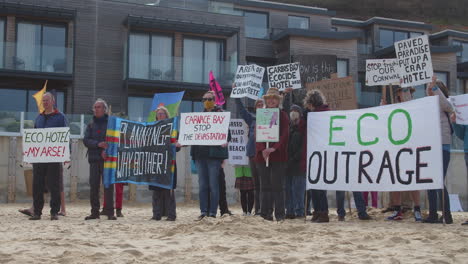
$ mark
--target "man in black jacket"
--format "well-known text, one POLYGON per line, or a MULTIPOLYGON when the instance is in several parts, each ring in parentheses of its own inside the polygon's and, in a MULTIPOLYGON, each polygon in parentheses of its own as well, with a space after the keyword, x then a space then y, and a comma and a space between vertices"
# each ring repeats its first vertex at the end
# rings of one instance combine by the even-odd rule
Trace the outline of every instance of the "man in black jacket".
MULTIPOLYGON (((88 124, 83 141, 85 146, 88 148, 88 161, 90 165, 90 176, 89 180, 90 188, 90 193, 91 215, 87 216, 84 220, 98 219, 100 218, 99 213, 100 204, 99 195, 100 186, 104 168, 104 161, 106 158, 105 150, 108 146, 105 139, 106 137, 107 124, 108 120, 107 109, 108 111, 107 103, 101 99, 97 99, 93 107, 94 116, 92 121, 88 124)), ((103 208, 109 220, 116 220, 116 217, 114 216, 113 199, 114 186, 112 185, 104 189, 105 200, 107 208, 103 208)))

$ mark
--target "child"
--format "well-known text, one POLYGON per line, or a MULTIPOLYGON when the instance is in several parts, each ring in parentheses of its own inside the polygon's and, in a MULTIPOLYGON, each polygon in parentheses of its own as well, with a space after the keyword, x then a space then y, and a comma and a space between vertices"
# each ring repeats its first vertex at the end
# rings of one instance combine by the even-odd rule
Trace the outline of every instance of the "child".
POLYGON ((240 190, 241 196, 241 204, 244 216, 248 216, 251 215, 254 203, 254 196, 255 184, 253 178, 251 174, 251 170, 249 166, 240 166, 235 168, 235 175, 236 179, 235 184, 235 188, 240 190))

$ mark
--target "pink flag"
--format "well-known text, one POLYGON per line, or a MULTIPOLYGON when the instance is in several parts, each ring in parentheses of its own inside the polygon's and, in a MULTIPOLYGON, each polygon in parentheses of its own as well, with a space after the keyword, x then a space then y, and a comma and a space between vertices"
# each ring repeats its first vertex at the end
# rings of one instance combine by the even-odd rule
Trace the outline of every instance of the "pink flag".
POLYGON ((215 93, 216 105, 222 106, 221 105, 225 104, 225 101, 221 86, 219 84, 216 80, 211 70, 209 74, 210 84, 210 90, 214 92, 215 93))

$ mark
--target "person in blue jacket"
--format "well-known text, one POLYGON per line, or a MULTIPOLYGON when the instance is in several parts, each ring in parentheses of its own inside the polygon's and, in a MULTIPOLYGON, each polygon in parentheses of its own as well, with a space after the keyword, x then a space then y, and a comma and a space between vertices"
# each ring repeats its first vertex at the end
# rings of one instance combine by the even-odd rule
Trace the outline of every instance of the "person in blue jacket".
MULTIPOLYGON (((452 116, 451 114, 452 125, 455 134, 459 139, 464 141, 464 153, 465 163, 468 171, 468 140, 464 140, 468 138, 468 126, 466 125, 457 124, 456 121, 456 116, 454 113, 452 116)), ((461 224, 466 225, 468 226, 468 220, 461 224)))

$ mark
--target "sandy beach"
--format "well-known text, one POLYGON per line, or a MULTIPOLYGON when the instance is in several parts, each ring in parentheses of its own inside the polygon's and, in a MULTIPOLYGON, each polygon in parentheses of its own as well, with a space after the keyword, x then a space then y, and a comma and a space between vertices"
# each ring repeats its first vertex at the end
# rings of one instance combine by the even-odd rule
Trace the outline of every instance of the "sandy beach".
POLYGON ((196 203, 178 205, 177 211, 178 217, 175 222, 149 220, 152 215, 150 204, 124 205, 124 217, 114 221, 108 221, 104 216, 101 220, 83 221, 84 217, 89 213, 89 206, 85 201, 66 205, 68 216, 61 217, 59 221, 50 221, 48 206, 44 211, 43 219, 39 221, 29 221, 26 216, 19 213, 17 209, 29 207, 27 204, 0 204, 0 263, 215 263, 428 263, 468 263, 468 227, 459 225, 468 218, 468 213, 454 213, 454 224, 445 226, 441 225, 415 223, 410 214, 402 222, 387 222, 379 210, 371 209, 370 214, 375 220, 364 222, 357 219, 355 214, 346 216, 346 222, 338 222, 335 211, 331 213, 331 222, 324 224, 311 223, 302 219, 288 220, 281 222, 269 222, 254 216, 241 216, 241 209, 237 206, 231 207, 235 215, 194 221, 200 212, 196 203))

